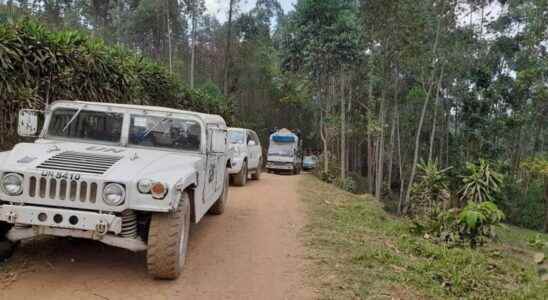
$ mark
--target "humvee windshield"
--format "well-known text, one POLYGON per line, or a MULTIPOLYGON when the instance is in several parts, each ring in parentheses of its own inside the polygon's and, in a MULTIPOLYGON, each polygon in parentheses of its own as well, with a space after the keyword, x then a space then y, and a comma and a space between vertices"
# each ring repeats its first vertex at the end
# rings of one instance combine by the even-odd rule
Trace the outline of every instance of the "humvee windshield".
POLYGON ((173 118, 150 116, 134 116, 131 117, 129 140, 129 144, 139 146, 157 147, 191 151, 199 151, 201 138, 201 124, 193 120, 173 118))
POLYGON ((105 112, 68 108, 58 108, 53 111, 49 125, 47 135, 53 137, 70 138, 81 139, 105 142, 113 142, 118 143, 121 139, 121 133, 123 121, 123 114, 110 112, 105 112))

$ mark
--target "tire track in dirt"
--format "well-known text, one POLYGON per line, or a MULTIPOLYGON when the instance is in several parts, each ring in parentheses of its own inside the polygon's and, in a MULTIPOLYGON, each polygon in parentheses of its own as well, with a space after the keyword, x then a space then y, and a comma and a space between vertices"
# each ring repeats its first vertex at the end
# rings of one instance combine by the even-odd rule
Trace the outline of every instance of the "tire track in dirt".
POLYGON ((304 270, 305 264, 304 249, 297 237, 304 223, 304 213, 300 206, 297 192, 300 176, 279 176, 264 173, 260 181, 249 181, 246 187, 230 187, 228 210, 222 216, 207 216, 198 224, 191 228, 188 260, 182 276, 177 281, 155 281, 146 274, 144 253, 135 254, 122 249, 113 248, 94 241, 73 241, 65 239, 45 238, 23 244, 4 267, 12 272, 9 280, 0 291, 0 299, 244 299, 300 299, 315 298, 312 290, 304 285, 305 277, 304 270))

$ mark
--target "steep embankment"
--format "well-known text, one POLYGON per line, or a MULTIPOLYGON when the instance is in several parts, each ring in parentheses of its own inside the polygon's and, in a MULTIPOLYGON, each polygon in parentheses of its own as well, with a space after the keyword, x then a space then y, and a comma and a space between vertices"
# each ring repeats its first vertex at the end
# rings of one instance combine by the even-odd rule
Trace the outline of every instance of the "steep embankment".
MULTIPOLYGON (((452 248, 434 243, 421 237, 410 234, 410 222, 387 214, 380 203, 368 196, 357 196, 342 191, 311 176, 306 176, 301 185, 301 196, 308 208, 309 223, 305 230, 306 245, 310 256, 314 263, 310 271, 312 284, 319 289, 322 297, 343 299, 358 298, 395 299, 432 298, 463 298, 508 299, 512 298, 539 299, 548 299, 548 284, 540 281, 533 259, 533 249, 527 247, 527 240, 534 237, 539 233, 508 227, 498 229, 500 241, 477 250, 465 248, 452 248)), ((540 239, 548 242, 548 235, 541 235, 540 239)))

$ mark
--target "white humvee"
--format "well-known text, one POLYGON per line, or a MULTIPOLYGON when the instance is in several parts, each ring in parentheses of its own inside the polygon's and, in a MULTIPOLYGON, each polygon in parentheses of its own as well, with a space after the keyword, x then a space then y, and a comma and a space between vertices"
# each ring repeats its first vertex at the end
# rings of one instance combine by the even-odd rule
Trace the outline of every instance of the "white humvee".
POLYGON ((251 178, 259 181, 262 169, 262 149, 259 138, 253 130, 240 128, 228 128, 228 136, 229 150, 231 154, 231 165, 228 171, 235 186, 244 186, 247 182, 248 174, 251 174, 251 178))
MULTIPOLYGON (((174 279, 181 273, 186 257, 190 222, 199 222, 206 213, 222 214, 227 203, 229 158, 225 120, 219 116, 158 107, 67 101, 59 101, 50 106, 45 113, 43 129, 34 143, 20 143, 9 152, 0 152, 0 223, 9 229, 2 238, 14 242, 42 235, 95 239, 109 245, 136 251, 147 251, 147 264, 149 273, 156 278, 174 279)), ((40 112, 23 109, 19 115, 18 131, 21 136, 37 135, 40 112)))

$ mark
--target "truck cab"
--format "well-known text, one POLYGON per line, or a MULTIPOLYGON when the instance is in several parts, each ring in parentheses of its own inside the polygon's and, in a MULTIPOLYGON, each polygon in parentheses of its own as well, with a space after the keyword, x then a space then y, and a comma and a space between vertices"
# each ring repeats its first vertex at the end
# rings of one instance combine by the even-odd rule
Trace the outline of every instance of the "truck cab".
POLYGON ((43 113, 44 126, 39 130, 40 111, 24 110, 19 113, 18 131, 21 136, 38 138, 32 143, 19 143, 10 151, 0 152, 0 223, 2 223, 4 238, 14 243, 18 241, 44 235, 93 239, 109 245, 136 251, 146 251, 148 272, 156 278, 174 279, 181 273, 186 259, 190 222, 199 222, 206 213, 222 214, 226 206, 228 191, 228 169, 230 162, 227 145, 226 123, 221 116, 157 107, 73 101, 57 101, 43 113))
POLYGON ((288 129, 284 129, 277 130, 270 135, 268 153, 266 167, 269 172, 282 172, 280 171, 290 172, 293 174, 299 174, 302 169, 302 142, 298 134, 288 129))

